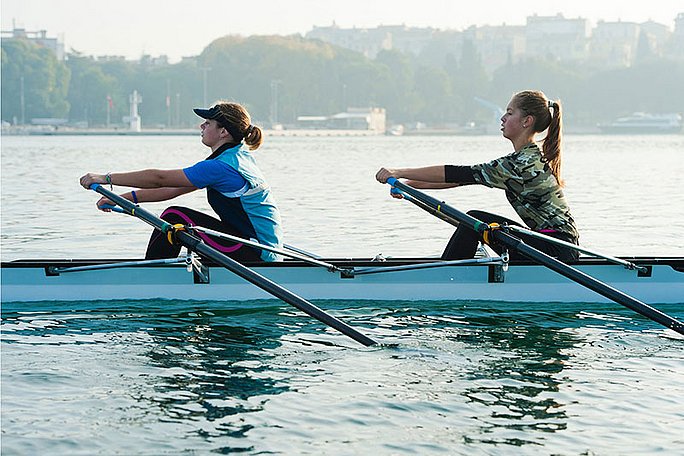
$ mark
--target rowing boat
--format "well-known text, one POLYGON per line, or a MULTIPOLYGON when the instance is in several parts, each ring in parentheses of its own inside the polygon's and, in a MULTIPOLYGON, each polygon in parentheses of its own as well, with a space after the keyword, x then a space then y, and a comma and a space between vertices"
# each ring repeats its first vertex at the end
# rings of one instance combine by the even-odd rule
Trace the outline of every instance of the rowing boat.
MULTIPOLYGON (((296 260, 246 264, 258 273, 307 299, 400 300, 477 300, 523 302, 609 302, 606 298, 540 265, 529 262, 504 263, 498 258, 484 258, 472 260, 445 262, 432 258, 392 258, 382 261, 367 259, 330 259, 323 262, 335 266, 335 270, 296 260)), ((269 299, 273 296, 218 265, 205 261, 199 267, 195 258, 194 267, 187 256, 171 263, 124 260, 20 260, 2 263, 2 301, 70 301, 136 299, 235 300, 269 299)), ((582 257, 573 266, 585 273, 644 302, 655 303, 684 303, 684 258, 628 258, 640 268, 632 269, 601 259, 582 257)))
POLYGON ((606 256, 571 244, 567 246, 594 256, 579 260, 573 265, 566 264, 526 244, 515 235, 521 228, 486 224, 391 177, 387 182, 407 200, 452 225, 462 224, 483 236, 483 254, 473 259, 442 261, 438 259, 369 259, 323 260, 291 248, 290 252, 200 227, 173 226, 136 204, 96 184, 90 187, 115 203, 117 211, 136 217, 166 234, 170 242, 180 243, 188 252, 177 259, 125 261, 78 260, 64 261, 30 260, 2 263, 2 301, 77 301, 136 299, 226 300, 237 301, 277 298, 366 346, 374 346, 377 342, 307 300, 469 300, 543 302, 592 302, 615 301, 684 336, 684 323, 645 303, 684 303, 684 258, 633 258, 629 260, 606 256), (290 261, 249 264, 241 264, 206 244, 196 234, 198 230, 285 255, 290 261), (509 262, 508 249, 521 254, 526 260, 509 262), (500 256, 489 247, 492 242, 505 249, 500 256))

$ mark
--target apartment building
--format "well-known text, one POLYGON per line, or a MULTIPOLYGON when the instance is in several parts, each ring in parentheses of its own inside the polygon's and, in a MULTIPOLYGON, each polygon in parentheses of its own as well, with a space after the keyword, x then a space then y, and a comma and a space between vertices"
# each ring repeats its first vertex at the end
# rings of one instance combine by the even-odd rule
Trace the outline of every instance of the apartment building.
POLYGON ((33 31, 28 31, 23 28, 15 28, 10 31, 1 31, 0 33, 2 40, 23 39, 34 43, 51 50, 55 55, 58 60, 63 61, 65 57, 64 43, 62 39, 47 37, 47 30, 33 31))
POLYGON ((680 13, 675 20, 674 32, 668 26, 650 21, 642 23, 600 21, 595 25, 582 18, 565 18, 561 13, 554 16, 528 16, 525 25, 472 26, 463 31, 397 26, 381 26, 373 29, 359 28, 344 29, 334 24, 328 27, 316 27, 305 36, 359 52, 373 59, 381 49, 393 49, 417 56, 429 56, 434 62, 436 54, 442 53, 442 58, 448 54, 459 57, 464 40, 471 41, 480 55, 485 70, 490 74, 504 64, 526 58, 542 58, 565 62, 592 62, 610 67, 626 67, 634 64, 639 52, 648 52, 655 56, 678 58, 684 58, 684 13, 680 13))

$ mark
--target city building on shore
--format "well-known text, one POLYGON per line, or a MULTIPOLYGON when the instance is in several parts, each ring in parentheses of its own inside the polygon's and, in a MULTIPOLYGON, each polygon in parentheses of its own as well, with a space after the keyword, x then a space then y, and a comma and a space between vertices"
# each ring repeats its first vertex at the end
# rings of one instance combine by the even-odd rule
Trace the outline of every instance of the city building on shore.
POLYGON ((383 108, 348 108, 347 111, 331 115, 299 116, 297 119, 297 128, 319 130, 323 129, 336 130, 360 130, 367 131, 374 134, 385 134, 386 130, 386 110, 383 108))
POLYGON ((483 67, 488 74, 509 62, 516 62, 532 57, 540 57, 561 62, 596 62, 616 68, 625 68, 633 65, 641 53, 676 59, 684 58, 684 12, 673 18, 674 28, 651 21, 642 23, 618 21, 613 22, 601 21, 594 25, 586 18, 567 18, 560 14, 553 16, 528 16, 525 25, 502 24, 498 25, 472 26, 463 31, 403 26, 381 26, 374 28, 342 28, 334 23, 330 26, 315 27, 306 34, 307 38, 321 40, 337 46, 356 51, 372 59, 382 50, 395 50, 418 57, 426 52, 434 53, 436 49, 445 54, 460 56, 464 41, 470 41, 480 55, 483 67))
POLYGON ((4 40, 20 39, 29 41, 51 50, 59 61, 64 61, 65 57, 64 44, 62 39, 49 37, 48 38, 46 30, 32 31, 28 31, 23 28, 15 28, 10 31, 0 31, 1 39, 4 40))

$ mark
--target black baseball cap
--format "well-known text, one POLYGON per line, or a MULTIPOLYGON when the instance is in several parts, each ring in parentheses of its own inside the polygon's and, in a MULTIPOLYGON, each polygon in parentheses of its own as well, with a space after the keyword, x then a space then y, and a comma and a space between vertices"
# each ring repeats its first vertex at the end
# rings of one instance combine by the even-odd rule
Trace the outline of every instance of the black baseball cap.
POLYGON ((240 132, 235 125, 231 124, 221 111, 219 107, 216 105, 208 109, 200 108, 194 108, 193 110, 195 114, 202 118, 212 120, 216 120, 218 124, 226 129, 230 133, 234 140, 238 141, 242 140, 243 136, 240 132))
POLYGON ((194 113, 200 117, 205 119, 218 120, 223 116, 220 110, 216 105, 208 109, 198 108, 193 109, 194 113))

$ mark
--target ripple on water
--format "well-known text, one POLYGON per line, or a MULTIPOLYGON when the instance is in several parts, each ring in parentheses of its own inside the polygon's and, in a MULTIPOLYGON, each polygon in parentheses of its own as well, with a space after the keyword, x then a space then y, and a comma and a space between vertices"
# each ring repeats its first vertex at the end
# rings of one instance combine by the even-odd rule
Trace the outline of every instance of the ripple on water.
MULTIPOLYGON (((42 303, 28 311, 11 303, 2 306, 2 373, 3 453, 96 453, 175 454, 184 452, 321 453, 437 454, 511 452, 518 454, 558 453, 671 452, 682 446, 680 434, 684 401, 682 339, 616 305, 578 304, 513 304, 482 302, 362 302, 324 301, 316 303, 384 344, 368 349, 275 301, 245 303, 215 302, 123 301, 87 303, 42 303)), ((684 310, 675 304, 662 309, 681 318, 684 310)))

